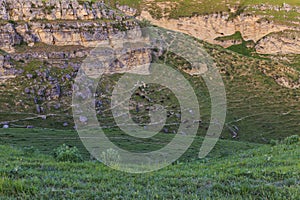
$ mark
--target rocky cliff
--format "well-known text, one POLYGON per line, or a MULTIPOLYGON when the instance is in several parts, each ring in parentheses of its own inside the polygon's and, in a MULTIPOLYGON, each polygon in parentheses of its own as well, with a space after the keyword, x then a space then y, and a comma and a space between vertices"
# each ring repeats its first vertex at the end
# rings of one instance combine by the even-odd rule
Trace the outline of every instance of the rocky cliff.
MULTIPOLYGON (((15 75, 24 73, 22 69, 16 69, 16 66, 21 66, 36 60, 47 62, 49 65, 64 68, 71 66, 76 69, 93 48, 100 44, 108 44, 112 42, 111 40, 122 40, 127 34, 125 31, 138 34, 140 30, 139 24, 129 16, 108 7, 103 2, 81 2, 74 0, 62 0, 58 1, 54 0, 46 1, 38 0, 34 1, 18 0, 0 0, 0 49, 4 51, 0 57, 0 72, 1 78, 14 77, 15 75), (16 65, 15 62, 20 62, 16 65)), ((126 55, 121 58, 111 68, 116 69, 126 65, 133 66, 145 62, 149 63, 151 56, 148 50, 140 49, 133 52, 130 59, 126 55)))
MULTIPOLYGON (((150 9, 151 5, 146 3, 140 12, 128 6, 115 5, 122 12, 119 12, 106 6, 103 2, 94 2, 66 0, 57 1, 53 0, 46 1, 40 0, 29 1, 23 0, 0 0, 0 48, 5 51, 11 53, 15 52, 15 47, 19 45, 26 44, 32 46, 36 43, 41 42, 50 45, 64 46, 67 45, 79 45, 87 47, 95 47, 98 42, 107 40, 109 35, 116 34, 121 30, 133 29, 138 26, 130 16, 139 14, 138 18, 148 20, 154 24, 166 28, 186 33, 210 43, 221 45, 226 48, 231 46, 240 44, 242 40, 222 40, 220 38, 232 35, 239 31, 244 41, 254 41, 254 46, 258 53, 267 54, 280 54, 299 53, 299 42, 298 37, 291 37, 288 33, 292 31, 299 36, 300 28, 296 21, 289 23, 276 23, 270 19, 272 16, 267 19, 265 15, 260 15, 249 12, 235 13, 238 11, 232 8, 228 13, 221 12, 213 14, 200 15, 196 15, 189 17, 170 18, 168 12, 162 13, 160 17, 154 16, 150 9), (287 34, 281 34, 280 39, 271 33, 279 34, 283 32, 287 34)), ((286 3, 281 6, 272 6, 264 4, 251 7, 263 13, 267 11, 288 13, 291 12, 300 14, 300 8, 290 6, 286 3)), ((171 6, 173 10, 173 4, 167 2, 165 3, 160 3, 156 9, 167 10, 171 6)))
MULTIPOLYGON (((286 4, 279 6, 273 6, 262 4, 247 8, 246 11, 239 13, 236 9, 232 8, 230 12, 222 12, 211 14, 194 15, 189 17, 184 17, 174 18, 170 17, 168 12, 173 9, 176 9, 176 3, 174 6, 169 2, 159 3, 154 9, 160 9, 162 13, 159 16, 155 15, 153 10, 149 9, 150 5, 148 1, 145 1, 147 6, 142 7, 142 11, 138 14, 138 18, 149 20, 152 24, 173 30, 185 33, 210 43, 222 45, 223 47, 227 47, 241 43, 241 41, 234 40, 228 41, 215 40, 218 38, 232 35, 237 32, 240 32, 245 41, 252 41, 256 44, 255 48, 259 53, 268 54, 280 54, 300 53, 298 37, 294 38, 289 36, 288 33, 292 31, 300 33, 299 23, 300 7, 293 7, 286 4), (281 35, 281 41, 268 36, 272 33, 280 33, 286 31, 285 35, 281 35), (277 18, 286 18, 284 23, 278 23, 272 20, 278 14, 277 18), (288 16, 296 16, 291 19, 288 19, 288 16), (272 15, 265 16, 269 11, 272 15), (256 14, 250 11, 256 9, 256 14)), ((118 7, 123 11, 129 10, 128 7, 118 7)))
MULTIPOLYGON (((81 65, 96 47, 101 44, 108 48, 96 49, 97 53, 106 58, 110 56, 112 51, 106 51, 113 49, 119 41, 122 42, 125 38, 130 37, 136 39, 140 37, 141 30, 138 22, 131 17, 113 9, 100 2, 91 3, 74 0, 64 0, 46 1, 38 0, 34 1, 18 0, 0 0, 0 94, 0 110, 9 112, 16 110, 23 112, 36 113, 38 116, 31 119, 41 118, 44 120, 53 116, 55 112, 59 114, 66 112, 70 109, 73 82, 81 65)), ((124 54, 109 63, 107 74, 135 69, 136 66, 142 66, 144 71, 149 66, 144 64, 149 63, 152 59, 150 50, 140 48, 135 48, 130 52, 120 52, 124 54)), ((86 93, 82 94, 82 98, 85 98, 93 93, 87 88, 86 93)), ((92 70, 93 75, 99 75, 92 70)))
POLYGON ((258 41, 256 47, 257 52, 262 54, 266 54, 270 52, 277 54, 300 54, 300 32, 298 31, 284 31, 282 32, 278 32, 267 35, 258 41))
POLYGON ((106 7, 105 4, 98 2, 92 3, 84 2, 80 4, 78 1, 68 0, 54 1, 56 0, 49 1, 35 0, 37 1, 15 0, 0 0, 0 17, 1 21, 0 30, 0 48, 8 52, 15 52, 15 46, 25 43, 32 46, 38 42, 42 42, 46 44, 59 46, 70 45, 80 45, 88 47, 95 47, 97 42, 107 40, 110 34, 116 34, 121 30, 133 29, 138 25, 133 21, 129 19, 131 18, 106 7))

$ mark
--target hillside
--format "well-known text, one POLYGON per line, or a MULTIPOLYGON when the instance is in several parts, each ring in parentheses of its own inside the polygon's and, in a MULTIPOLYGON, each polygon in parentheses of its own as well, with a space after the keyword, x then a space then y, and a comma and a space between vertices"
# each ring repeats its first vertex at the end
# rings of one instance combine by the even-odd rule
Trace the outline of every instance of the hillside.
MULTIPOLYGON (((298 133, 299 105, 299 82, 298 65, 292 66, 276 61, 239 55, 213 45, 205 44, 206 49, 215 60, 221 72, 225 83, 228 101, 227 124, 221 137, 231 138, 231 133, 228 127, 235 126, 240 128, 239 139, 262 143, 268 142, 272 139, 282 138, 298 133)), ((14 67, 7 68, 8 72, 16 69, 17 73, 15 78, 5 80, 0 86, 0 99, 1 105, 0 123, 8 124, 12 127, 40 127, 60 129, 73 129, 74 124, 72 119, 71 104, 71 94, 72 80, 76 75, 77 65, 72 64, 72 60, 80 63, 80 59, 61 59, 69 61, 63 66, 58 63, 59 67, 51 65, 51 57, 46 62, 30 58, 26 62, 13 60, 14 67)), ((209 105, 208 92, 201 77, 185 74, 195 89, 199 98, 203 121, 199 134, 205 134, 210 117, 209 110, 206 105, 209 105)), ((110 119, 111 113, 109 109, 110 101, 107 97, 120 76, 114 75, 105 78, 106 83, 99 87, 99 91, 104 91, 103 95, 98 99, 103 103, 98 109, 103 112, 99 117, 106 126, 114 127, 114 122, 110 119)), ((134 95, 135 101, 145 106, 140 113, 141 117, 147 113, 148 102, 140 98, 143 94, 159 102, 168 96, 173 96, 169 91, 163 91, 159 94, 153 93, 153 89, 160 89, 156 86, 152 86, 145 91, 139 91, 134 95)), ((165 55, 169 64, 175 67, 181 68, 186 64, 171 55, 165 55)), ((170 108, 174 114, 170 117, 170 123, 176 121, 174 111, 170 108)), ((163 105, 169 106, 177 101, 173 100, 163 105)), ((173 128, 169 128, 168 133, 172 133, 173 128)), ((52 59, 59 63, 59 59, 52 59)), ((53 49, 47 48, 46 52, 53 49)), ((66 52, 71 51, 66 48, 66 52)))
POLYGON ((128 174, 112 170, 97 162, 72 163, 58 162, 49 156, 39 154, 32 149, 17 150, 7 146, 0 146, 1 165, 0 170, 1 175, 0 184, 0 191, 1 199, 19 198, 24 199, 48 198, 55 199, 92 199, 96 198, 107 199, 222 199, 299 199, 299 192, 300 168, 299 164, 300 152, 299 137, 291 137, 274 146, 266 145, 252 150, 248 150, 229 157, 207 159, 186 163, 179 162, 160 171, 146 174, 128 174))
MULTIPOLYGON (((300 142, 299 138, 300 100, 300 6, 299 0, 272 0, 262 3, 256 0, 214 0, 203 1, 181 0, 107 0, 103 1, 63 0, 0 0, 0 199, 279 199, 300 199, 300 142), (180 131, 181 126, 199 128, 190 146, 177 160, 173 159, 169 166, 158 171, 142 174, 130 174, 111 169, 95 159, 108 162, 116 169, 122 169, 120 151, 108 148, 99 155, 87 151, 86 139, 92 140, 94 150, 102 149, 97 142, 98 137, 80 137, 80 127, 94 128, 90 123, 92 114, 96 125, 100 125, 108 141, 124 151, 144 155, 164 149, 178 136, 189 136, 189 132, 180 131), (224 126, 212 115, 215 96, 211 92, 219 89, 210 87, 206 80, 214 80, 214 76, 204 77, 211 70, 220 74, 226 91, 226 118, 224 126), (189 83, 196 97, 184 96, 187 106, 182 103, 172 88, 158 84, 160 79, 170 80, 182 94, 190 88, 163 70, 166 66, 178 73, 189 83), (211 126, 223 128, 220 138, 206 158, 199 158, 199 150, 206 138, 215 137, 215 131, 208 135, 211 126), (140 72, 143 79, 136 82, 133 88, 120 91, 121 101, 115 100, 113 96, 119 81, 125 86, 130 83, 123 75, 134 70, 140 72), (129 113, 115 109, 129 91, 132 95, 128 101, 129 113), (150 63, 159 64, 158 77, 151 79, 151 84, 144 83, 150 78, 145 75, 154 68, 150 63), (194 65, 193 55, 183 56, 180 51, 204 54, 194 59, 202 61, 194 65), (92 111, 84 112, 86 104, 93 96, 92 111), (193 44, 187 46, 185 42, 173 36, 174 32, 193 44), (200 119, 196 107, 189 107, 197 98, 200 110, 200 119), (82 68, 90 76, 87 80, 80 79, 82 68), (158 30, 152 39, 146 28, 158 30), (96 85, 95 80, 100 71, 103 75, 96 85), (156 126, 160 128, 155 136, 151 129, 156 126), (164 123, 152 121, 154 115, 164 123), (153 137, 144 138, 144 133, 151 133, 153 137), (184 119, 185 113, 196 118, 184 119), (117 123, 119 118, 125 119, 121 125, 117 123), (76 104, 75 98, 82 100, 80 105, 76 104), (193 51, 194 47, 201 47, 200 51, 193 51), (168 46, 168 42, 172 43, 173 49, 168 46), (85 65, 90 62, 95 65, 85 65)), ((156 157, 146 157, 148 161, 142 163, 141 169, 153 169, 148 162, 158 166, 167 163, 167 155, 178 152, 185 141, 181 140, 173 146, 173 152, 164 152, 156 157)), ((129 167, 138 169, 134 163, 129 163, 129 167)), ((225 107, 224 101, 217 105, 225 107)))

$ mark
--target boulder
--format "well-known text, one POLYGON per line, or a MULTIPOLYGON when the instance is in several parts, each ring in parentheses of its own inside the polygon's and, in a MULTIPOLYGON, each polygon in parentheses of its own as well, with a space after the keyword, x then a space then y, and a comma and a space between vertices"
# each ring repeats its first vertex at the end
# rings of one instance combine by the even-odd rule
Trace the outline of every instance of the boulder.
POLYGON ((80 116, 79 119, 80 122, 83 123, 87 123, 88 122, 88 118, 84 116, 80 116))
POLYGON ((5 129, 8 129, 9 127, 9 125, 3 125, 4 130, 5 129))

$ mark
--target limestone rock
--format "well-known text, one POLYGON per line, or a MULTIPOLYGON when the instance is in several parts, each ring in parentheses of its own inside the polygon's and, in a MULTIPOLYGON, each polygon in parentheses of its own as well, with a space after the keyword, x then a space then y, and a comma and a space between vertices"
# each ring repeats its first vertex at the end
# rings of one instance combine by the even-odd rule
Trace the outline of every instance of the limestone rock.
POLYGON ((15 28, 13 24, 9 23, 6 24, 0 27, 0 48, 8 52, 14 52, 14 50, 13 46, 21 44, 22 40, 21 36, 17 33, 15 28))
MULTIPOLYGON (((283 46, 283 53, 291 52, 292 50, 297 48, 297 54, 300 50, 298 45, 293 46, 290 42, 296 42, 291 40, 280 42, 278 48, 274 46, 275 41, 265 42, 266 41, 261 39, 272 33, 288 30, 300 31, 299 24, 297 26, 293 26, 273 23, 272 21, 264 20, 264 16, 259 16, 243 13, 235 18, 233 19, 229 19, 229 13, 204 15, 174 19, 164 17, 160 19, 155 19, 147 10, 143 10, 138 18, 141 20, 145 19, 149 21, 153 24, 164 28, 185 33, 213 44, 221 45, 226 48, 232 45, 239 44, 240 41, 229 40, 221 42, 216 40, 216 38, 232 35, 238 31, 240 32, 244 40, 251 40, 255 42, 260 42, 256 49, 260 52, 271 54, 275 54, 280 52, 283 46)), ((267 10, 283 10, 287 12, 292 10, 300 13, 300 9, 296 10, 288 5, 283 5, 283 7, 275 8, 271 6, 259 7, 256 9, 267 10)))
POLYGON ((79 121, 82 123, 87 123, 88 119, 88 118, 84 116, 80 116, 79 121))
POLYGON ((34 0, 30 1, 24 0, 0 0, 0 19, 7 20, 12 20, 16 21, 21 20, 27 21, 32 20, 39 20, 43 19, 50 20, 92 20, 104 18, 113 20, 115 16, 115 13, 111 14, 110 12, 104 4, 100 2, 95 2, 91 4, 88 2, 82 2, 80 3, 76 0, 51 0, 47 1, 39 0, 34 0))
POLYGON ((12 54, 15 50, 14 46, 26 43, 32 47, 37 42, 42 42, 51 45, 63 46, 68 45, 80 45, 88 47, 96 47, 99 41, 107 40, 110 34, 115 34, 117 28, 125 27, 129 29, 137 26, 136 22, 132 21, 125 21, 130 18, 127 16, 121 15, 110 9, 100 2, 95 2, 91 4, 87 2, 82 2, 80 3, 76 0, 51 0, 47 1, 37 0, 30 1, 24 0, 0 0, 0 20, 4 20, 8 22, 0 25, 0 48, 12 54))
POLYGON ((3 125, 4 130, 5 129, 8 129, 9 127, 9 125, 3 125))
POLYGON ((263 54, 269 54, 267 53, 271 52, 274 54, 300 54, 300 31, 284 31, 282 32, 274 33, 266 36, 259 41, 258 42, 255 48, 257 52, 263 54))

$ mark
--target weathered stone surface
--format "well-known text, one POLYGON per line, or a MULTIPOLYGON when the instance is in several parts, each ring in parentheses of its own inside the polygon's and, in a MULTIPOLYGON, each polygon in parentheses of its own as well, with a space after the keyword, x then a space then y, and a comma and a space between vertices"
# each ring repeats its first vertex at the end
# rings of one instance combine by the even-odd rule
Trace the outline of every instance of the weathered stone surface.
POLYGON ((5 129, 8 129, 9 127, 9 125, 3 125, 4 130, 5 129))
POLYGON ((267 53, 271 52, 274 54, 300 54, 300 31, 287 31, 285 32, 280 32, 271 34, 266 36, 260 40, 258 42, 256 46, 256 50, 258 53, 265 54, 269 54, 267 53))
POLYGON ((264 36, 270 33, 285 30, 289 27, 282 25, 276 25, 271 22, 265 21, 260 21, 261 17, 257 16, 242 15, 232 20, 228 20, 229 15, 214 14, 210 15, 198 16, 188 18, 172 19, 168 19, 164 18, 157 20, 152 17, 149 12, 143 11, 141 14, 141 18, 147 19, 156 25, 170 29, 180 31, 209 42, 211 43, 215 43, 215 39, 219 37, 231 35, 238 31, 241 33, 245 40, 252 40, 256 42, 264 36))
POLYGON ((137 26, 136 22, 132 21, 126 21, 129 17, 121 15, 110 9, 100 2, 96 2, 91 4, 87 2, 79 3, 75 0, 46 1, 38 0, 31 1, 23 0, 0 0, 0 20, 5 20, 8 22, 0 25, 0 48, 12 54, 15 50, 14 46, 25 43, 32 47, 37 42, 42 42, 51 45, 63 46, 68 45, 80 45, 88 47, 95 47, 100 41, 107 40, 109 35, 113 35, 119 32, 119 29, 129 29, 137 26))
POLYGON ((17 70, 12 67, 11 60, 11 56, 9 55, 1 55, 0 53, 0 78, 11 78, 15 76, 15 75, 19 73, 18 70, 17 70))
POLYGON ((114 20, 116 14, 114 10, 111 10, 107 7, 101 1, 93 3, 85 2, 80 3, 76 0, 48 0, 50 1, 34 0, 29 1, 27 0, 0 0, 0 19, 7 20, 16 20, 14 21, 22 20, 26 21, 43 19, 50 20, 91 20, 102 19, 102 18, 114 20))
MULTIPOLYGON (((31 44, 33 47, 35 42, 41 42, 50 45, 62 46, 71 45, 79 45, 87 47, 95 47, 102 41, 108 40, 109 36, 117 35, 119 31, 116 27, 120 27, 125 26, 129 29, 132 29, 137 26, 136 22, 127 22, 126 24, 123 22, 114 22, 116 23, 102 22, 100 23, 96 21, 95 22, 85 21, 87 22, 68 21, 70 22, 54 22, 50 23, 40 22, 30 22, 13 24, 9 23, 5 25, 0 25, 0 48, 8 52, 12 53, 15 51, 14 46, 23 43, 31 44)), ((78 56, 85 56, 78 53, 78 56)))
POLYGON ((8 52, 14 52, 14 50, 13 46, 16 45, 21 44, 22 40, 21 36, 17 33, 13 24, 9 23, 0 26, 0 49, 2 49, 8 52))
POLYGON ((80 116, 79 121, 83 123, 84 123, 88 122, 88 118, 84 116, 80 116))
MULTIPOLYGON (((274 46, 275 42, 270 39, 268 43, 261 39, 263 38, 271 33, 292 30, 300 31, 299 24, 294 26, 289 25, 277 24, 268 20, 264 20, 264 16, 260 16, 248 14, 242 14, 233 19, 229 19, 230 15, 225 13, 205 15, 175 19, 169 19, 167 16, 160 19, 155 19, 147 10, 143 10, 138 18, 139 20, 145 19, 151 22, 152 24, 169 29, 182 32, 190 35, 213 44, 217 44, 227 48, 232 45, 239 44, 239 41, 235 41, 233 40, 221 42, 214 39, 220 37, 232 35, 238 31, 241 33, 244 40, 251 40, 255 42, 261 41, 257 48, 259 52, 270 54, 276 54, 282 51, 284 53, 292 53, 292 49, 297 48, 297 53, 300 51, 298 45, 292 46, 290 42, 295 42, 294 40, 280 41, 278 47, 274 46)), ((292 8, 286 4, 281 7, 276 8, 271 6, 267 6, 264 8, 260 7, 256 9, 275 10, 285 11, 288 12, 292 10, 300 14, 300 10, 294 10, 297 8, 292 8)))
MULTIPOLYGON (((152 58, 150 49, 144 48, 126 49, 125 53, 122 44, 125 39, 131 42, 135 39, 139 42, 144 43, 144 41, 138 41, 141 37, 141 30, 137 22, 122 14, 117 14, 117 12, 108 8, 102 2, 90 3, 79 3, 75 0, 46 1, 38 0, 31 1, 19 0, 0 0, 0 6, 2 10, 0 14, 0 19, 8 21, 4 24, 0 24, 0 47, 9 53, 9 59, 8 59, 4 56, 0 57, 0 69, 8 68, 7 61, 5 61, 10 59, 26 64, 33 60, 38 60, 43 61, 50 66, 57 66, 64 68, 71 66, 75 70, 80 68, 81 63, 90 53, 91 49, 100 45, 106 46, 116 51, 118 58, 111 62, 105 71, 107 73, 122 73, 137 68, 137 71, 147 71, 152 58), (55 46, 68 46, 67 50, 61 50, 55 46), (20 44, 23 45, 17 48, 15 47, 20 44), (129 30, 126 34, 124 30, 129 30)), ((31 94, 35 93, 38 97, 43 97, 49 100, 54 99, 59 99, 63 92, 58 82, 72 79, 75 74, 69 74, 58 79, 50 74, 46 71, 36 71, 36 73, 28 73, 24 74, 27 79, 33 79, 34 84, 38 83, 37 78, 41 78, 43 82, 48 82, 50 85, 48 89, 38 88, 26 94, 31 94)), ((88 89, 85 94, 81 94, 83 99, 92 96, 88 89)), ((99 53, 106 59, 109 52, 104 52, 99 53)), ((99 74, 93 68, 92 75, 99 74)), ((8 70, 2 70, 4 75, 8 70)))
POLYGON ((135 16, 137 13, 137 9, 132 8, 126 5, 121 5, 117 4, 116 7, 118 9, 124 13, 131 16, 135 16))

